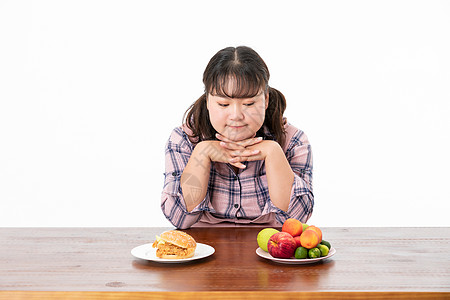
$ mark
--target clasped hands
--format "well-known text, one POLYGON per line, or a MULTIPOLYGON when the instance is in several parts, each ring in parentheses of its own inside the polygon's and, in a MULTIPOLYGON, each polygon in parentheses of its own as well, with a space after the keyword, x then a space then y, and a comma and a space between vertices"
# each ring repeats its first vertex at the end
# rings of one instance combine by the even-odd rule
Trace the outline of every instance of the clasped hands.
POLYGON ((263 141, 261 137, 256 137, 238 141, 233 141, 218 133, 215 135, 219 141, 206 141, 213 147, 209 147, 208 156, 212 162, 213 161, 228 163, 243 170, 246 166, 241 162, 248 161, 264 160, 270 152, 270 149, 273 145, 274 141, 267 140, 263 141))

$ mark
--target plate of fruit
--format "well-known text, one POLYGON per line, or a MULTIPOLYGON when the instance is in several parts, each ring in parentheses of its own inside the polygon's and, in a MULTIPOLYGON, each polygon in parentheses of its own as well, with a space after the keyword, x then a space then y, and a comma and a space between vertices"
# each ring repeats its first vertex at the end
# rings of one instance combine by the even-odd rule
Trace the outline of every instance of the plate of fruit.
POLYGON ((259 248, 256 249, 256 254, 261 257, 275 262, 289 264, 308 264, 315 263, 319 261, 327 259, 334 255, 336 251, 328 241, 322 239, 322 232, 320 228, 312 225, 303 224, 297 219, 290 218, 284 222, 281 231, 274 228, 265 228, 260 231, 257 236, 257 241, 259 248))

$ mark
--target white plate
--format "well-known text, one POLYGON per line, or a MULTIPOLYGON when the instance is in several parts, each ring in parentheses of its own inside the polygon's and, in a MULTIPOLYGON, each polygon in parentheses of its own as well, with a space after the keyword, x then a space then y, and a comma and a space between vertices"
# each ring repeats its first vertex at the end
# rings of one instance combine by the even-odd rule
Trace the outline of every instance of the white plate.
POLYGON ((267 259, 280 263, 291 264, 308 264, 317 262, 321 260, 327 259, 334 255, 336 251, 332 246, 327 256, 318 258, 302 259, 288 258, 290 259, 275 258, 273 257, 267 252, 258 247, 256 250, 256 254, 261 257, 267 259))
POLYGON ((198 243, 193 257, 182 259, 166 259, 160 258, 156 256, 156 248, 153 248, 152 245, 154 243, 147 243, 149 244, 144 244, 136 247, 131 250, 131 253, 134 257, 142 259, 147 260, 163 263, 181 263, 201 259, 207 257, 211 255, 215 252, 214 248, 206 244, 198 243))

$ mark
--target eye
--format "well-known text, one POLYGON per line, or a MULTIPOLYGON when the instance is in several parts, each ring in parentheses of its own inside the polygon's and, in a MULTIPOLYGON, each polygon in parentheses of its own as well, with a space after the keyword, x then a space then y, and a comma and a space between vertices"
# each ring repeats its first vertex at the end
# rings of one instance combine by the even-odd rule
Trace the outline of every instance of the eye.
POLYGON ((255 102, 253 102, 244 104, 246 106, 251 106, 255 104, 255 102))
POLYGON ((225 104, 219 103, 217 104, 222 107, 226 107, 230 104, 225 104))

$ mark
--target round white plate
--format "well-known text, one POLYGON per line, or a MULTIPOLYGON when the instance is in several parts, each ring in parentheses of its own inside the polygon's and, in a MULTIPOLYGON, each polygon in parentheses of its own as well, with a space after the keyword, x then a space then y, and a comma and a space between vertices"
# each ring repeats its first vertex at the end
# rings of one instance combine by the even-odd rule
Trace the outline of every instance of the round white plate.
POLYGON ((267 252, 258 247, 256 250, 256 254, 261 257, 270 260, 280 263, 291 264, 308 264, 317 262, 321 260, 327 259, 334 255, 337 251, 332 247, 329 252, 327 256, 318 258, 302 259, 288 258, 290 259, 275 258, 273 257, 267 252))
POLYGON ((136 247, 131 250, 131 253, 134 257, 142 259, 147 260, 163 263, 181 263, 201 259, 207 257, 211 255, 215 252, 214 248, 206 244, 198 243, 193 257, 182 259, 166 259, 160 258, 156 256, 156 248, 153 248, 152 245, 154 243, 147 243, 149 244, 144 244, 136 247))

